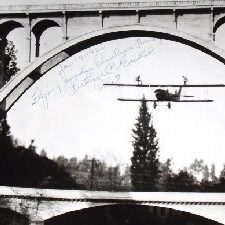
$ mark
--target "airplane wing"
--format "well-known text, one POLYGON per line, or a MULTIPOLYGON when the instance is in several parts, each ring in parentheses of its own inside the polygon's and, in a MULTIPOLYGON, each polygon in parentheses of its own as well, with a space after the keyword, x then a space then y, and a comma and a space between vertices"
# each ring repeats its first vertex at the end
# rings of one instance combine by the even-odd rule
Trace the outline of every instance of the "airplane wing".
POLYGON ((157 84, 130 84, 114 83, 106 83, 102 85, 109 86, 118 86, 135 87, 151 87, 155 88, 157 87, 161 88, 166 87, 177 87, 192 88, 201 87, 199 88, 206 87, 225 87, 225 84, 194 84, 184 85, 168 84, 163 85, 157 84))
POLYGON ((168 100, 163 101, 150 99, 151 100, 147 99, 143 100, 144 99, 129 99, 119 98, 116 100, 121 101, 132 101, 136 102, 134 101, 142 102, 140 101, 151 102, 184 102, 188 103, 193 102, 212 102, 214 101, 210 99, 196 100, 176 100, 166 101, 168 100))

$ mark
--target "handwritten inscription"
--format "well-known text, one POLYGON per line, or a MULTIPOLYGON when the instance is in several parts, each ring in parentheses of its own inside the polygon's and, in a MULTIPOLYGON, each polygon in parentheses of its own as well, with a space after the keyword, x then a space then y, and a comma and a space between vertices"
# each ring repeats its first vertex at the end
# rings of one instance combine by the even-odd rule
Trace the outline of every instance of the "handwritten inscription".
POLYGON ((32 94, 32 105, 39 103, 43 105, 46 110, 49 106, 49 100, 50 96, 56 94, 65 95, 74 95, 80 90, 90 85, 94 88, 100 90, 102 89, 104 83, 117 83, 121 78, 123 69, 134 65, 145 58, 156 53, 152 43, 156 41, 162 44, 160 40, 152 38, 145 39, 137 38, 128 45, 111 48, 110 43, 106 43, 92 47, 89 49, 75 55, 69 60, 62 63, 58 66, 58 82, 52 87, 44 87, 46 88, 36 87, 32 94))

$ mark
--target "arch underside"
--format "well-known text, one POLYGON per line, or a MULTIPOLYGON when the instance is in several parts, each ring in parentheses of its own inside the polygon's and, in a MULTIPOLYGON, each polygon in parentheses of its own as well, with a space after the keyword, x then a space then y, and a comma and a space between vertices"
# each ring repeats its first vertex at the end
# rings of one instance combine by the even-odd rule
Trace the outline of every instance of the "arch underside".
POLYGON ((144 205, 136 204, 109 204, 107 205, 97 206, 74 211, 67 212, 50 218, 45 220, 45 225, 59 225, 63 223, 64 225, 68 225, 74 222, 78 223, 81 225, 103 225, 108 224, 112 225, 114 224, 118 225, 123 224, 132 225, 137 224, 142 225, 148 224, 169 225, 188 224, 190 223, 194 225, 218 225, 222 224, 212 220, 192 213, 179 210, 171 208, 155 206, 144 205))
POLYGON ((46 20, 43 20, 34 25, 33 29, 32 27, 32 32, 33 32, 35 36, 41 36, 44 31, 51 27, 59 27, 59 24, 52 20, 44 19, 46 20))
POLYGON ((225 64, 225 52, 217 47, 215 45, 213 42, 207 42, 200 40, 194 36, 191 36, 185 33, 175 31, 162 28, 151 27, 140 25, 132 25, 130 26, 116 27, 104 29, 94 32, 89 33, 87 34, 71 40, 56 48, 39 58, 19 74, 11 79, 0 91, 0 97, 1 107, 8 111, 22 95, 28 89, 41 77, 54 67, 68 58, 77 53, 92 46, 105 42, 107 42, 118 39, 122 39, 130 37, 151 37, 174 41, 190 46, 203 52, 215 58, 221 62, 225 64))
POLYGON ((28 225, 29 223, 29 221, 27 217, 15 211, 5 208, 0 208, 0 223, 3 225, 12 225, 10 224, 19 225, 28 225))
POLYGON ((20 23, 16 21, 12 20, 9 21, 5 22, 0 24, 0 37, 1 39, 5 39, 9 33, 13 30, 17 28, 20 28, 24 26, 20 23))

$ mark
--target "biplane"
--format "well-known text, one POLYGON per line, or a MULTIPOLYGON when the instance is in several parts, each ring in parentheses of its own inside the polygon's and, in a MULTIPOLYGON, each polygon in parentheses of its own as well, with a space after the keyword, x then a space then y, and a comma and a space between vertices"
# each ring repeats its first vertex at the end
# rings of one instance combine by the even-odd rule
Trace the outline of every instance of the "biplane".
POLYGON ((213 102, 213 100, 211 99, 197 99, 199 100, 193 99, 189 99, 195 96, 187 95, 181 95, 183 87, 184 88, 198 88, 221 87, 225 87, 225 84, 187 84, 188 80, 184 75, 183 78, 183 84, 179 85, 173 84, 162 84, 164 85, 158 84, 143 84, 139 75, 136 79, 137 84, 131 84, 113 83, 103 84, 108 86, 112 86, 139 87, 144 87, 157 88, 154 92, 156 99, 134 99, 122 98, 118 98, 119 101, 140 101, 153 102, 153 108, 156 108, 159 102, 166 102, 169 109, 171 108, 171 102, 180 103, 178 102, 188 103, 192 103, 209 102, 213 102), (172 92, 167 89, 170 88, 179 88, 173 92, 172 92), (167 88, 166 90, 162 88, 167 88))

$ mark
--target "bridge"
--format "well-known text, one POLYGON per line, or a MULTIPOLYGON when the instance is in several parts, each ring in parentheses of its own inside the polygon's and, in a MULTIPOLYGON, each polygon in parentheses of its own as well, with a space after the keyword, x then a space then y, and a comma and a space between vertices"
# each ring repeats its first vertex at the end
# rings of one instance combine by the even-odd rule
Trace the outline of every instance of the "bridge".
POLYGON ((206 220, 204 224, 212 224, 212 220, 225 225, 225 220, 224 216, 225 210, 225 194, 219 193, 181 193, 159 192, 155 193, 147 192, 143 193, 137 192, 116 192, 64 190, 36 189, 28 188, 0 187, 0 207, 16 212, 28 218, 30 224, 48 224, 47 222, 72 213, 75 215, 85 209, 87 218, 90 209, 103 208, 105 207, 126 205, 127 207, 131 206, 148 207, 148 213, 160 217, 166 218, 173 212, 175 212, 181 215, 184 212, 188 212, 192 215, 200 216, 206 220), (206 223, 206 222, 211 220, 211 223, 206 223))
MULTIPOLYGON (((58 4, 56 3, 40 5, 31 4, 27 5, 13 4, 1 5, 0 10, 0 47, 0 61, 3 62, 4 48, 5 50, 7 36, 13 31, 17 29, 20 31, 17 36, 27 41, 22 53, 26 59, 23 65, 28 65, 38 57, 40 57, 41 49, 44 51, 41 41, 43 34, 47 30, 51 28, 58 28, 61 32, 61 41, 54 46, 60 45, 68 40, 94 31, 112 27, 139 24, 150 27, 154 30, 156 28, 164 28, 172 31, 182 32, 208 42, 214 43, 215 35, 219 27, 223 25, 225 21, 225 0, 218 0, 170 1, 158 1, 141 1, 111 2, 105 3, 101 2, 91 3, 87 2, 70 4, 58 4)), ((1 65, 0 70, 3 70, 1 65)), ((48 41, 51 42, 50 38, 48 41)))
MULTIPOLYGON (((23 53, 26 57, 26 68, 0 89, 0 107, 7 111, 13 106, 22 95, 28 89, 41 77, 54 67, 68 58, 86 48, 108 41, 130 37, 154 37, 169 40, 176 41, 200 50, 213 57, 225 64, 225 52, 216 46, 215 35, 217 31, 225 22, 225 0, 194 0, 192 1, 163 1, 92 3, 34 5, 4 5, 0 7, 0 86, 3 85, 3 75, 4 51, 8 35, 15 29, 20 29, 21 35, 26 42, 26 47, 23 53), (46 30, 55 27, 61 30, 61 42, 51 51, 41 55, 41 37, 46 30)), ((17 213, 27 219, 29 224, 51 224, 52 219, 71 213, 75 213, 84 210, 88 214, 88 209, 117 205, 147 206, 150 213, 160 217, 167 217, 172 212, 181 213, 185 212, 224 224, 225 224, 225 194, 217 193, 133 193, 77 191, 49 190, 0 187, 0 201, 1 207, 17 213)))
MULTIPOLYGON (((9 86, 0 92, 0 101, 3 108, 7 111, 14 104, 18 97, 40 77, 63 60, 78 52, 77 48, 83 50, 79 47, 74 47, 81 39, 87 42, 87 46, 91 46, 88 40, 96 37, 94 45, 101 42, 131 36, 148 36, 180 42, 198 49, 216 58, 224 63, 224 51, 218 48, 215 42, 215 37, 217 30, 225 23, 225 0, 217 0, 171 1, 138 1, 114 2, 102 3, 104 2, 92 3, 87 2, 72 4, 54 4, 36 5, 32 4, 26 5, 17 5, 15 4, 1 5, 0 10, 0 76, 0 86, 3 87, 4 59, 4 53, 8 35, 15 30, 19 31, 17 37, 25 41, 27 46, 18 54, 26 58, 26 62, 22 62, 24 66, 31 66, 21 73, 17 82, 13 81, 9 86), (41 42, 43 34, 50 28, 58 28, 61 32, 61 41, 54 44, 55 48, 51 51, 44 54, 44 47, 41 42), (23 86, 20 85, 23 79, 23 86), (101 35, 104 40, 100 40, 101 35), (16 94, 14 88, 17 87, 16 94)), ((15 41, 15 46, 20 42, 15 41)), ((53 42, 50 37, 49 42, 53 42)))

